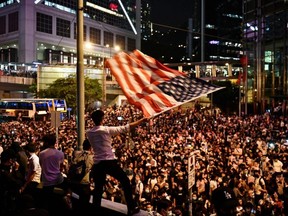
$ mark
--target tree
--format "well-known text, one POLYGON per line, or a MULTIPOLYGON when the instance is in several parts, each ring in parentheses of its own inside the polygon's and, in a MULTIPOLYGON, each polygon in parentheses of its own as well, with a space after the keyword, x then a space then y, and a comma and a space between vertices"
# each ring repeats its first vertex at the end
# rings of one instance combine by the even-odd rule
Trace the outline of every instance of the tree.
MULTIPOLYGON (((77 101, 76 102, 77 92, 77 84, 75 75, 70 75, 66 78, 61 78, 56 80, 52 83, 51 83, 47 89, 41 90, 38 92, 33 92, 34 94, 41 98, 64 98, 66 101, 68 107, 72 108, 72 111, 76 111, 77 101)), ((84 81, 85 83, 85 109, 87 110, 90 105, 94 102, 102 99, 102 87, 97 79, 90 79, 89 77, 85 77, 84 81)), ((35 91, 35 87, 31 86, 30 90, 35 91)))

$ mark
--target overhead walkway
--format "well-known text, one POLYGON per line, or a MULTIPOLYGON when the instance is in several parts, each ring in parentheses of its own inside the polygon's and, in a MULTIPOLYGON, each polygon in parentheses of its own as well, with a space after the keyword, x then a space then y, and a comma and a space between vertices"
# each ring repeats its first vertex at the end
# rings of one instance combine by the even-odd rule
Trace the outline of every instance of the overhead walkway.
POLYGON ((0 76, 0 91, 24 91, 28 90, 30 86, 34 83, 35 83, 35 79, 33 78, 22 77, 12 76, 0 76))

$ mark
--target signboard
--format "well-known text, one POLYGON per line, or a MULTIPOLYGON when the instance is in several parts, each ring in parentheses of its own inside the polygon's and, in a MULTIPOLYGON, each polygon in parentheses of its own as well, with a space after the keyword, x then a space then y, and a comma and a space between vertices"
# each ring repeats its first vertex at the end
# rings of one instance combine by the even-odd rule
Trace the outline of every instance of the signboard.
POLYGON ((51 126, 55 128, 55 129, 59 127, 61 124, 60 113, 62 112, 56 111, 51 111, 51 126))
POLYGON ((195 183, 195 155, 193 154, 192 156, 191 154, 188 160, 188 189, 190 190, 193 186, 195 183))

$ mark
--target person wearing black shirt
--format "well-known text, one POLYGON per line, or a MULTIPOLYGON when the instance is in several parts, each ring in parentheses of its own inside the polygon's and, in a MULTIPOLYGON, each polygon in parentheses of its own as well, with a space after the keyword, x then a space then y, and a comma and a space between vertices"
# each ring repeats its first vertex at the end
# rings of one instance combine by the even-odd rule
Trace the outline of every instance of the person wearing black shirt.
POLYGON ((19 170, 19 165, 16 160, 16 154, 12 149, 8 149, 3 151, 1 155, 0 174, 0 210, 1 216, 12 215, 14 214, 17 208, 16 204, 18 204, 16 202, 20 194, 20 190, 22 186, 24 183, 24 177, 19 170))

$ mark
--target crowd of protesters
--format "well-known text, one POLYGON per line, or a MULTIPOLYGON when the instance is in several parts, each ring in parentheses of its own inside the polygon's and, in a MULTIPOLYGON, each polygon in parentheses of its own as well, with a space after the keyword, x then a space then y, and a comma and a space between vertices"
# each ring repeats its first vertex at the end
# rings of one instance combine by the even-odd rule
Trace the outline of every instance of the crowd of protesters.
MULTIPOLYGON (((232 205, 236 208, 236 216, 247 215, 288 215, 288 187, 287 164, 288 142, 288 118, 283 115, 274 115, 269 113, 243 116, 232 115, 228 116, 217 112, 210 113, 210 110, 201 110, 196 106, 189 108, 180 108, 166 112, 151 119, 148 123, 142 124, 129 134, 119 135, 113 138, 113 148, 120 164, 129 178, 133 187, 133 194, 139 206, 151 215, 189 215, 189 205, 192 204, 192 215, 214 215, 215 211, 212 198, 212 191, 219 187, 226 186, 233 189, 236 199, 232 205), (196 149, 199 153, 196 157, 195 172, 195 183, 192 188, 192 199, 189 203, 188 176, 188 158, 196 149)), ((43 146, 42 137, 56 130, 51 127, 51 122, 31 121, 13 121, 1 123, 0 132, 0 153, 8 149, 13 149, 18 153, 27 146, 33 144, 37 147, 35 151, 37 155, 43 146)), ((73 161, 77 145, 77 126, 74 117, 63 120, 58 130, 57 140, 57 148, 65 153, 65 165, 62 169, 62 174, 67 175, 69 164, 73 161)), ((123 125, 141 118, 143 113, 130 105, 118 107, 109 107, 105 109, 106 118, 105 125, 123 125)), ((107 176, 103 197, 116 202, 125 203, 122 188, 118 181, 111 176, 107 176)), ((27 160, 18 160, 17 170, 21 171, 18 177, 19 188, 13 188, 17 200, 17 192, 21 193, 27 179, 28 164, 27 160)), ((85 124, 86 128, 93 128, 93 123, 87 112, 85 124)), ((94 189, 93 179, 90 179, 90 190, 94 189)))
POLYGON ((37 78, 37 72, 35 71, 28 71, 18 70, 20 71, 14 70, 1 70, 0 68, 0 76, 9 76, 20 77, 33 78, 37 78))

